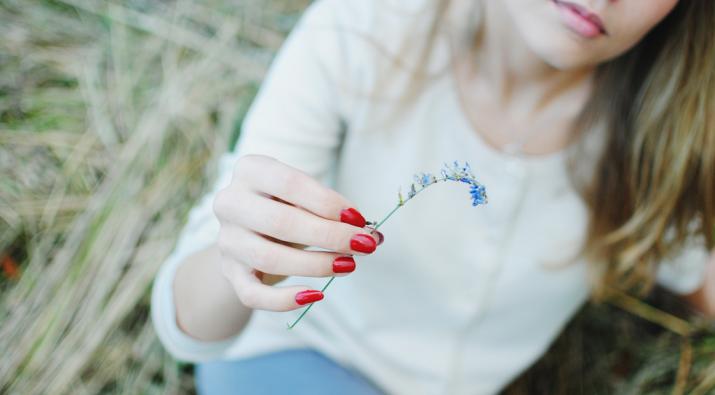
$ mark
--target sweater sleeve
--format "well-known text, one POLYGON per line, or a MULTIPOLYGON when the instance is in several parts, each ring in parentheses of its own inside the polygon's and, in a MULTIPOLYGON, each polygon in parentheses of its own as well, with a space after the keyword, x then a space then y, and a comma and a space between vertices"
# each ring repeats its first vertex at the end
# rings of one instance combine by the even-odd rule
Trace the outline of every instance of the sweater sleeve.
POLYGON ((239 337, 218 342, 199 341, 183 333, 176 324, 175 309, 172 287, 176 269, 187 256, 211 245, 217 238, 219 225, 212 208, 215 193, 230 183, 236 160, 245 154, 262 154, 271 156, 312 176, 327 184, 331 184, 349 105, 340 90, 347 81, 352 81, 352 73, 359 50, 351 41, 345 25, 356 23, 356 14, 349 7, 360 8, 364 1, 318 0, 308 7, 276 55, 254 100, 242 124, 242 130, 235 152, 224 154, 220 161, 218 178, 213 187, 190 212, 188 221, 181 233, 176 247, 161 267, 155 279, 152 291, 152 320, 158 336, 164 346, 175 358, 186 361, 197 362, 225 357, 227 350, 239 337))

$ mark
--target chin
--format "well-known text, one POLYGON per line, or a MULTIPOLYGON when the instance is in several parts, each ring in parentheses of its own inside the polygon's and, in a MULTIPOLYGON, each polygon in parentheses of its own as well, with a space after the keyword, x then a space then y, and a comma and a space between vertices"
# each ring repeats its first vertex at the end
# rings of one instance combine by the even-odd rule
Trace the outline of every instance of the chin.
POLYGON ((555 31, 546 32, 542 30, 531 34, 524 32, 523 37, 531 51, 546 63, 559 70, 568 70, 592 67, 609 59, 603 52, 600 43, 596 42, 586 42, 574 38, 570 32, 561 30, 554 29, 555 31))
MULTIPOLYGON (((678 0, 652 0, 611 2, 607 5, 601 4, 600 10, 593 9, 601 15, 592 17, 605 21, 600 34, 596 34, 593 30, 579 28, 566 22, 557 9, 553 0, 498 0, 504 3, 513 23, 513 28, 531 51, 542 59, 545 63, 562 70, 593 67, 613 59, 626 52, 634 46, 674 8, 678 0)), ((585 6, 586 0, 569 0, 568 2, 585 6)))
POLYGON ((572 70, 593 67, 602 62, 600 59, 594 59, 593 55, 574 48, 549 46, 547 47, 542 47, 532 48, 533 52, 547 64, 559 70, 572 70))

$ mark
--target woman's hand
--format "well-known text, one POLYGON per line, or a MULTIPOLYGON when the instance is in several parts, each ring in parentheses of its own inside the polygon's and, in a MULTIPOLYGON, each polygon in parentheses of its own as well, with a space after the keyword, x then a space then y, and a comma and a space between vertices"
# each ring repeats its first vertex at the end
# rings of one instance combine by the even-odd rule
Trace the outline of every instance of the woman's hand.
POLYGON ((312 290, 305 286, 270 286, 288 276, 328 277, 346 275, 354 270, 356 264, 351 256, 372 253, 382 238, 378 231, 374 236, 364 229, 365 220, 351 202, 337 192, 324 186, 312 177, 271 157, 262 155, 245 155, 238 160, 230 185, 219 192, 214 202, 214 211, 221 224, 217 245, 222 257, 221 267, 223 275, 229 280, 242 303, 248 308, 277 311, 289 311, 323 298, 323 294, 318 290, 312 290), (320 247, 330 251, 305 251, 306 246, 320 247))

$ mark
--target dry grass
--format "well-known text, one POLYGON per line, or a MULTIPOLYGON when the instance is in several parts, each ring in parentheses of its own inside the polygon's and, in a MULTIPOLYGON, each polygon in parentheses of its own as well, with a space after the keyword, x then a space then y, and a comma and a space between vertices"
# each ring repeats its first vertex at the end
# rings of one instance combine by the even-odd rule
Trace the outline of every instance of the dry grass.
POLYGON ((514 383, 506 393, 510 395, 533 394, 567 395, 580 394, 621 394, 625 395, 648 394, 715 394, 715 335, 712 330, 712 324, 693 314, 681 300, 663 291, 657 291, 644 302, 614 290, 608 304, 586 306, 568 326, 546 355, 534 366, 514 383))
MULTIPOLYGON (((148 321, 148 290, 156 270, 171 249, 188 210, 210 182, 215 159, 235 141, 242 116, 271 57, 306 1, 272 0, 138 0, 112 1, 86 0, 6 0, 0 3, 0 177, 0 255, 6 275, 0 275, 0 394, 184 393, 192 391, 190 369, 171 360, 162 350, 148 321), (11 278, 9 268, 16 263, 21 275, 11 278)), ((591 307, 578 317, 544 359, 511 388, 511 393, 565 394, 584 393, 712 393, 715 386, 715 337, 691 321, 681 320, 621 295, 613 306, 591 307)))
POLYGON ((143 1, 111 2, 70 0, 33 2, 17 1, 0 2, 0 73, 0 167, 3 175, 0 187, 0 251, 19 262, 21 273, 17 280, 3 279, 0 313, 0 392, 27 394, 116 392, 123 393, 176 392, 190 388, 188 377, 163 353, 147 320, 147 294, 153 275, 173 245, 188 209, 211 177, 212 164, 236 136, 238 122, 271 56, 300 8, 299 2, 273 1, 143 1))

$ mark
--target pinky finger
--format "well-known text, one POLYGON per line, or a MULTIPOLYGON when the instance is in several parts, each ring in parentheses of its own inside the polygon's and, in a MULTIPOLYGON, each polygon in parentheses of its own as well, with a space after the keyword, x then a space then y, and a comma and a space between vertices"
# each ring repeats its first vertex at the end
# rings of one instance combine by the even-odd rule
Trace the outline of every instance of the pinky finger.
POLYGON ((318 290, 314 290, 307 287, 298 285, 294 286, 270 286, 263 283, 256 275, 256 270, 244 264, 225 258, 224 259, 223 266, 224 274, 229 280, 233 286, 242 304, 248 308, 273 311, 288 311, 297 309, 306 304, 318 301, 323 299, 323 293, 318 290))

